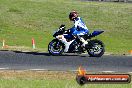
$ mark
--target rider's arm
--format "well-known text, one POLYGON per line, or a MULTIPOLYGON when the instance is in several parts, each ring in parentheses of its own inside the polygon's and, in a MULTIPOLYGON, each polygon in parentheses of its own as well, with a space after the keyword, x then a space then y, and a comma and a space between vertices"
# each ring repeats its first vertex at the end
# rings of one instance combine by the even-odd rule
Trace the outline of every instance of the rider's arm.
POLYGON ((70 34, 76 36, 77 35, 79 31, 78 32, 77 27, 73 26, 70 30, 70 34))
POLYGON ((74 26, 72 28, 73 31, 72 34, 75 35, 78 33, 78 26, 79 22, 77 21, 75 21, 74 26))
POLYGON ((71 29, 70 27, 70 32, 72 35, 76 35, 78 32, 78 28, 79 20, 76 20, 73 27, 71 29))

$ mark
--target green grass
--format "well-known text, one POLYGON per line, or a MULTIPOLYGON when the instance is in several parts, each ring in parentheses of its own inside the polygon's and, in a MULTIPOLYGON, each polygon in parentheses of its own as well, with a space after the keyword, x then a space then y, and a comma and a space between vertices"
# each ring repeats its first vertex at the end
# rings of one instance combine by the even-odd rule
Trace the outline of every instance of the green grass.
POLYGON ((131 85, 129 84, 86 84, 82 86, 81 86, 78 84, 77 84, 75 80, 56 80, 58 79, 54 80, 47 80, 49 79, 45 80, 30 80, 16 79, 8 80, 4 79, 0 79, 0 88, 107 88, 105 87, 110 88, 131 88, 131 85))
POLYGON ((119 54, 128 53, 128 51, 132 49, 132 36, 131 38, 132 30, 132 5, 128 3, 120 3, 100 2, 82 2, 78 0, 1 0, 0 3, 0 45, 2 45, 2 40, 4 39, 6 40, 6 44, 10 46, 16 46, 32 47, 31 42, 31 38, 35 38, 36 43, 36 47, 39 49, 44 49, 42 50, 46 52, 48 43, 52 40, 52 33, 58 28, 61 23, 66 24, 67 28, 70 28, 73 24, 73 23, 69 21, 68 16, 70 11, 72 10, 76 10, 80 13, 79 14, 83 19, 86 23, 90 31, 91 32, 96 29, 100 29, 105 31, 105 33, 98 37, 97 38, 102 40, 105 43, 106 47, 106 52, 114 53, 115 54, 119 54))

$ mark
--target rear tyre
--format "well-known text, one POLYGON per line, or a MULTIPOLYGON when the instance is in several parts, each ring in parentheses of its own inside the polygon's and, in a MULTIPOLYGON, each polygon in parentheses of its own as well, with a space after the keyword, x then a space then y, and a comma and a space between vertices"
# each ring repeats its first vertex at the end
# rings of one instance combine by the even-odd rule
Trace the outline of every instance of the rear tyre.
POLYGON ((103 42, 99 40, 96 39, 94 40, 89 41, 88 47, 89 47, 87 50, 88 54, 92 57, 100 57, 104 54, 105 50, 105 48, 103 47, 105 47, 103 42))
POLYGON ((57 55, 62 55, 62 54, 64 51, 64 44, 59 41, 60 40, 54 39, 49 43, 48 48, 48 50, 50 55, 59 56, 57 55))

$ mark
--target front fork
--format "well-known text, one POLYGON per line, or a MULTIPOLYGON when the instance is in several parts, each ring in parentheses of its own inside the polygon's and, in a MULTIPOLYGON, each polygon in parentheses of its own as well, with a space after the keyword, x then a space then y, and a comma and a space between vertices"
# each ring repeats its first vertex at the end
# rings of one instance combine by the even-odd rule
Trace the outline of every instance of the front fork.
POLYGON ((58 35, 57 37, 56 35, 56 39, 58 39, 58 41, 55 46, 57 47, 55 48, 59 48, 60 41, 59 43, 60 40, 61 42, 62 36, 63 35, 58 35))
POLYGON ((59 48, 60 41, 59 43, 58 41, 55 45, 56 47, 54 48, 59 48))

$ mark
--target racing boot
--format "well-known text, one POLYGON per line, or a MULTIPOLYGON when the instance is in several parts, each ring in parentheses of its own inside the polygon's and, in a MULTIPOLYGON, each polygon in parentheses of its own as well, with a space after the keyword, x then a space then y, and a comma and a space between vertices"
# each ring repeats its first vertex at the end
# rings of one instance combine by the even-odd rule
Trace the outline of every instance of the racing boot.
POLYGON ((80 39, 83 44, 82 43, 82 47, 86 47, 84 46, 88 44, 88 42, 84 40, 85 39, 81 37, 80 39))

